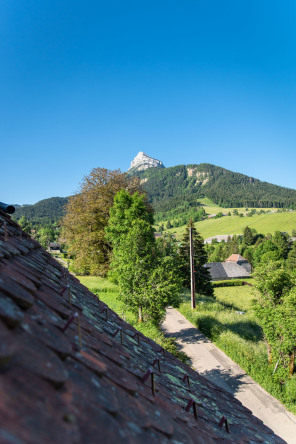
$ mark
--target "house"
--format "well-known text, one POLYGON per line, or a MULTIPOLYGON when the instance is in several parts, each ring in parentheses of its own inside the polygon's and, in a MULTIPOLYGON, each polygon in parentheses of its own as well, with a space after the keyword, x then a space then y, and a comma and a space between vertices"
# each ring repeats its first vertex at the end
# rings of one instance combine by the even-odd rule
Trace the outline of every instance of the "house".
POLYGON ((250 273, 242 266, 234 262, 215 262, 211 263, 204 264, 209 270, 211 276, 211 280, 213 281, 233 279, 245 279, 250 277, 250 273))
POLYGON ((1 444, 90 444, 95 443, 118 444, 147 443, 152 444, 201 443, 205 444, 251 442, 285 443, 277 436, 229 393, 211 383, 154 342, 140 333, 122 319, 85 287, 33 239, 23 231, 7 214, 0 210, 0 440, 1 444))
POLYGON ((60 251, 61 247, 61 244, 56 242, 51 242, 49 245, 49 251, 60 251))
POLYGON ((235 236, 243 236, 241 235, 237 235, 232 234, 228 235, 218 235, 210 237, 204 240, 204 244, 211 244, 213 240, 217 240, 215 241, 220 242, 224 241, 227 242, 229 238, 231 239, 235 236))
POLYGON ((225 262, 230 263, 235 263, 245 268, 248 273, 251 273, 252 269, 251 268, 251 264, 243 257, 239 254, 233 254, 225 260, 225 262))

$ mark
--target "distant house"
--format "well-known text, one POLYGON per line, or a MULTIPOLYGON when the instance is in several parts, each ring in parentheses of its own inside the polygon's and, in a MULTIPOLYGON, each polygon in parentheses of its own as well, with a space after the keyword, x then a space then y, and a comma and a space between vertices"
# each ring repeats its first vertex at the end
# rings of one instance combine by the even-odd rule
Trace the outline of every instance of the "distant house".
POLYGON ((248 273, 251 273, 252 269, 251 268, 251 264, 243 257, 239 254, 233 254, 224 261, 227 263, 235 263, 245 268, 248 273))
MULTIPOLYGON (((229 237, 231 240, 235 234, 231 234, 229 235, 218 235, 210 237, 206 239, 205 238, 204 244, 211 244, 214 239, 218 242, 222 242, 223 241, 227 242, 229 237)), ((239 234, 235 236, 241 236, 239 234)))
POLYGON ((242 266, 234 262, 214 262, 205 264, 205 267, 209 269, 212 281, 224 280, 233 279, 245 279, 250 277, 250 273, 242 266))
POLYGON ((154 235, 155 240, 156 239, 162 237, 162 234, 159 232, 155 232, 154 235))
POLYGON ((49 244, 49 251, 60 251, 61 247, 61 244, 56 242, 53 242, 49 244))

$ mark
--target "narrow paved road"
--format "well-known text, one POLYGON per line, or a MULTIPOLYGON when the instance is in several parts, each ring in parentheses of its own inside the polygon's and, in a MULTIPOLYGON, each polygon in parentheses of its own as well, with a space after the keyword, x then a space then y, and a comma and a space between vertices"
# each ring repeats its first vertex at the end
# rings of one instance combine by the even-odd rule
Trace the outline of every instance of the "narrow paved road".
POLYGON ((167 336, 175 337, 181 348, 191 359, 194 368, 203 376, 234 395, 242 404, 248 408, 272 430, 289 444, 296 444, 296 416, 287 411, 282 404, 270 395, 253 380, 235 363, 198 330, 182 315, 176 310, 170 307, 167 310, 166 318, 162 326, 163 330, 167 336))

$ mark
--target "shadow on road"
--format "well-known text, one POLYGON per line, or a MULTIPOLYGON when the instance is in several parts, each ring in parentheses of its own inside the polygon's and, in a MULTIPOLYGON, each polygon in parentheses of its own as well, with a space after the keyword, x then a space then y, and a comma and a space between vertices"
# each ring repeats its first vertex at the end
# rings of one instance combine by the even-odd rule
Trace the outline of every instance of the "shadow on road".
POLYGON ((201 375, 211 382, 224 389, 233 395, 238 392, 242 390, 245 386, 249 384, 246 379, 244 374, 232 375, 231 370, 227 370, 222 368, 221 369, 215 368, 216 369, 207 370, 202 372, 201 375))
POLYGON ((210 343, 211 341, 209 340, 201 333, 195 328, 188 328, 186 329, 182 329, 182 330, 178 332, 168 333, 164 328, 163 330, 167 338, 168 337, 173 337, 177 340, 179 340, 183 343, 189 344, 193 344, 197 342, 210 343))

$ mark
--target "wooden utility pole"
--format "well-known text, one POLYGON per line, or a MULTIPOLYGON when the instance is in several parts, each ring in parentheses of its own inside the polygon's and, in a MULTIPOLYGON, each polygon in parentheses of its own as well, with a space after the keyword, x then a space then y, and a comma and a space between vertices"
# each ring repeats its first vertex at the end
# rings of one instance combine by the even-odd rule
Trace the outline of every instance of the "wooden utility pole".
POLYGON ((196 308, 195 286, 195 279, 194 260, 194 255, 193 240, 192 229, 192 225, 191 223, 189 228, 190 242, 190 266, 191 286, 191 307, 192 309, 196 308))

